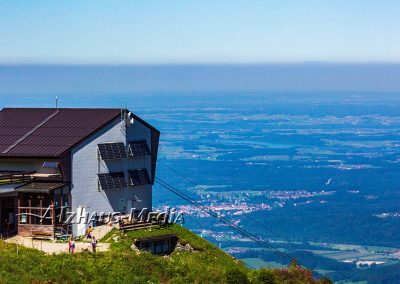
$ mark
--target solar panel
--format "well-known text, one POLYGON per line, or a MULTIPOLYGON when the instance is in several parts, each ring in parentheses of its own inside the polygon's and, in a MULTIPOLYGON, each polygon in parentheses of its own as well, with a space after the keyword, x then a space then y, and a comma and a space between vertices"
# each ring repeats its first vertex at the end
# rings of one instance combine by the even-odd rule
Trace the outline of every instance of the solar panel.
POLYGON ((100 185, 103 190, 115 189, 119 189, 127 187, 127 183, 123 172, 118 172, 114 173, 106 173, 98 174, 100 185))
POLYGON ((144 140, 140 141, 129 142, 129 152, 130 156, 137 157, 143 156, 150 155, 150 150, 146 141, 144 140))
POLYGON ((121 143, 112 143, 98 144, 98 147, 100 155, 103 160, 107 160, 122 159, 127 158, 127 155, 124 143, 120 142, 121 143))
POLYGON ((150 179, 148 173, 146 169, 137 169, 139 170, 129 171, 131 185, 134 186, 138 186, 143 185, 150 184, 150 179))

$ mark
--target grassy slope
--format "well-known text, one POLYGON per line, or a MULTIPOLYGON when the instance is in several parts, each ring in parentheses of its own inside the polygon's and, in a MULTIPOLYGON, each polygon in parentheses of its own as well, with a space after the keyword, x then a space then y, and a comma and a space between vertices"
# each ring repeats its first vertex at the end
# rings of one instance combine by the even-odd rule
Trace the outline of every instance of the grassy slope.
POLYGON ((89 282, 97 283, 244 283, 251 281, 251 283, 275 283, 267 281, 273 280, 277 283, 314 283, 308 273, 293 267, 286 271, 272 270, 250 271, 241 262, 236 260, 213 245, 180 226, 175 225, 165 229, 155 229, 150 232, 140 231, 122 234, 118 231, 112 231, 104 240, 111 242, 111 251, 103 253, 78 253, 74 255, 64 254, 46 256, 45 254, 37 250, 20 247, 17 255, 17 246, 0 241, 0 283, 29 283, 33 282, 40 283, 44 282, 73 283, 89 282), (155 235, 175 232, 183 244, 189 243, 198 252, 174 252, 168 257, 160 257, 145 253, 138 254, 130 248, 134 239, 143 236, 155 235), (119 237, 118 243, 112 240, 115 236, 119 237))

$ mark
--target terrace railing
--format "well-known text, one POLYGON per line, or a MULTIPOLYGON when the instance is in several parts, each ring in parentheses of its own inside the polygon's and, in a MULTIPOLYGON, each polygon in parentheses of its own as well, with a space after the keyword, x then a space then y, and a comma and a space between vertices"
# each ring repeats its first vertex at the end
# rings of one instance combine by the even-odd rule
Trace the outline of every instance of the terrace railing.
POLYGON ((3 185, 13 184, 18 183, 28 182, 32 180, 32 179, 31 175, 35 172, 0 172, 0 186, 3 185))

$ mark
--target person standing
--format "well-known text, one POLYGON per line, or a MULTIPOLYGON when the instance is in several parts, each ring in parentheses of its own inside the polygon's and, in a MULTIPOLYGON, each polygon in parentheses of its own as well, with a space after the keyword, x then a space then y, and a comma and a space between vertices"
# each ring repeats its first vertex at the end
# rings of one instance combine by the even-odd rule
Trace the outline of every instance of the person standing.
POLYGON ((68 253, 71 253, 72 241, 72 235, 70 235, 68 241, 68 253))
POLYGON ((91 243, 92 247, 93 254, 94 253, 96 253, 97 244, 97 240, 93 235, 91 243))
POLYGON ((86 237, 88 240, 92 239, 91 232, 92 232, 92 228, 93 227, 89 226, 86 232, 86 237))
POLYGON ((71 253, 71 235, 68 239, 68 253, 71 253))
POLYGON ((71 254, 74 254, 75 250, 75 242, 72 238, 71 240, 70 251, 71 254))

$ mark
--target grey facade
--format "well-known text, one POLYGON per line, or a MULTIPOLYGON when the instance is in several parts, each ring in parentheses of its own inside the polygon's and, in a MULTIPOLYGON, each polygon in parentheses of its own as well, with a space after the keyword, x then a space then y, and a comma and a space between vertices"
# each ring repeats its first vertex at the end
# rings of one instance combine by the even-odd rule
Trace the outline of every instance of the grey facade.
POLYGON ((94 212, 114 212, 129 213, 132 208, 140 209, 145 208, 151 210, 152 206, 152 185, 150 184, 113 190, 102 190, 97 179, 99 173, 120 172, 124 172, 127 178, 129 175, 129 170, 142 169, 147 169, 151 178, 151 156, 136 157, 129 157, 124 159, 106 160, 101 159, 98 154, 98 144, 105 143, 122 142, 127 146, 129 141, 142 140, 146 140, 149 146, 151 143, 151 130, 138 121, 136 121, 125 130, 119 119, 116 119, 100 131, 87 139, 71 150, 72 177, 71 181, 72 211, 77 212, 79 207, 83 208, 90 215, 94 212))

